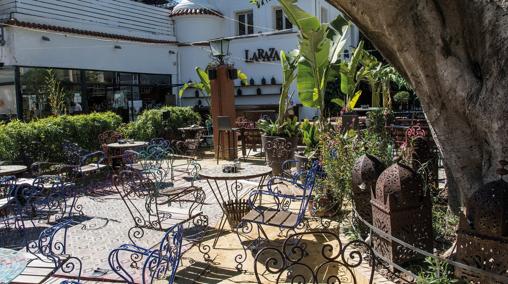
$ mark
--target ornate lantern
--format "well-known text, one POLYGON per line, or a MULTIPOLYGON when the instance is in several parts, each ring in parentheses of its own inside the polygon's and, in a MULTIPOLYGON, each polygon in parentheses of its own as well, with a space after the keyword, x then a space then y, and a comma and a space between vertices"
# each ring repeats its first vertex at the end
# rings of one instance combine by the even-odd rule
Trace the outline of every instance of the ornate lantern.
MULTIPOLYGON (((508 183, 503 180, 503 176, 508 174, 508 170, 504 169, 508 162, 501 161, 502 168, 497 171, 502 176, 500 180, 488 183, 474 193, 468 201, 466 209, 466 215, 461 215, 457 240, 457 260, 462 263, 488 271, 508 278, 508 183)), ((456 268, 456 276, 477 283, 507 283, 495 279, 486 275, 482 275, 464 269, 456 268)))
MULTIPOLYGON (((384 232, 418 248, 431 252, 433 247, 432 218, 430 193, 424 191, 421 180, 418 176, 411 168, 397 162, 385 170, 378 179, 375 190, 371 196, 373 225, 384 232)), ((373 245, 373 249, 379 253, 384 257, 395 263, 401 264, 422 256, 402 246, 377 234, 373 234, 372 239, 373 245)))
MULTIPOLYGON (((371 198, 371 192, 375 190, 376 182, 378 178, 385 168, 384 164, 376 157, 369 155, 364 155, 357 159, 354 165, 352 173, 352 190, 353 196, 352 196, 354 207, 361 218, 370 223, 372 223, 372 212, 370 200, 371 198)), ((365 238, 368 234, 368 228, 361 225, 361 222, 356 222, 361 235, 365 238)))

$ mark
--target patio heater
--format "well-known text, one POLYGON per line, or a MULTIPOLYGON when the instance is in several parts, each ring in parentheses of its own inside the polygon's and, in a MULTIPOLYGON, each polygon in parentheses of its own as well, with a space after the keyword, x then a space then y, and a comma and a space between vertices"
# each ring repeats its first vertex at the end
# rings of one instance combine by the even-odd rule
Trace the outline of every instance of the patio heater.
POLYGON ((215 155, 217 159, 233 160, 237 158, 237 137, 234 128, 225 129, 219 125, 219 116, 223 120, 228 118, 230 122, 229 125, 232 125, 236 119, 236 112, 233 80, 236 79, 236 70, 230 65, 226 64, 225 59, 229 53, 230 39, 221 38, 209 41, 211 54, 216 60, 216 64, 208 68, 208 73, 211 84, 211 105, 210 109, 213 125, 214 149, 215 155))

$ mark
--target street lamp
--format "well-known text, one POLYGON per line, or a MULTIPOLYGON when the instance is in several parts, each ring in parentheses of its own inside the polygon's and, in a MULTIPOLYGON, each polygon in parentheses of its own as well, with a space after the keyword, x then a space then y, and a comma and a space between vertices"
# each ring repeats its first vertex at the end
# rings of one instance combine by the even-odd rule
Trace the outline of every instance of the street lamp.
POLYGON ((218 59, 218 60, 221 65, 224 64, 224 57, 228 55, 229 54, 230 40, 225 38, 221 38, 219 39, 211 40, 209 44, 210 44, 210 48, 212 56, 218 59))

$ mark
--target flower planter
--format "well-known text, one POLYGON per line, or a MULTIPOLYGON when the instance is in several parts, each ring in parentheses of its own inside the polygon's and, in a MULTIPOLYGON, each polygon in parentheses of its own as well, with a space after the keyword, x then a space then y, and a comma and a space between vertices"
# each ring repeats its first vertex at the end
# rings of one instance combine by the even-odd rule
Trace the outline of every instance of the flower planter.
POLYGON ((274 176, 278 176, 282 174, 282 163, 287 160, 293 159, 297 147, 298 137, 287 138, 276 136, 270 136, 262 135, 262 142, 268 165, 272 168, 272 173, 274 176))

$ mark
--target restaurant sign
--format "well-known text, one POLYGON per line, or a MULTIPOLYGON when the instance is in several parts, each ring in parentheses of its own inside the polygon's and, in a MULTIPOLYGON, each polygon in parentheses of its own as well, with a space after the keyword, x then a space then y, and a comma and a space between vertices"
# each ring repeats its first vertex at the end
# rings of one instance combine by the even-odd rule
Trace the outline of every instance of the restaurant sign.
POLYGON ((264 49, 258 49, 255 51, 245 50, 245 62, 249 63, 260 62, 271 62, 280 61, 279 51, 274 48, 270 48, 266 50, 264 49))

